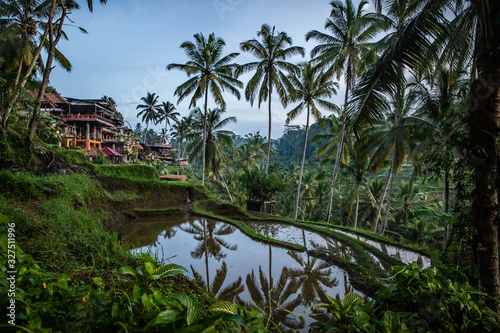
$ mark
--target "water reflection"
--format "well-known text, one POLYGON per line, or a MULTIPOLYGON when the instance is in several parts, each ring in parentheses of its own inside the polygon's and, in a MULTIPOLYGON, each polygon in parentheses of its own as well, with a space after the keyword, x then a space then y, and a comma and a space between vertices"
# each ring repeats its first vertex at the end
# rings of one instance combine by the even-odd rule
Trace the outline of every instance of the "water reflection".
POLYGON ((296 278, 300 289, 303 302, 302 304, 307 307, 311 306, 320 302, 327 302, 328 300, 326 291, 334 287, 338 287, 338 279, 332 275, 331 265, 324 261, 313 258, 306 254, 300 254, 294 251, 289 251, 289 255, 301 266, 290 270, 291 277, 296 278))
POLYGON ((199 272, 194 269, 193 265, 190 265, 193 275, 199 286, 207 291, 211 295, 215 298, 221 300, 233 302, 237 296, 243 292, 245 288, 242 282, 242 278, 239 276, 237 280, 230 284, 226 284, 223 289, 227 275, 228 270, 226 262, 223 262, 220 268, 216 271, 214 279, 210 285, 205 283, 199 272))
POLYGON ((305 327, 305 322, 297 319, 297 317, 291 315, 302 302, 301 295, 297 293, 299 286, 298 280, 290 274, 290 270, 286 267, 283 268, 280 276, 275 285, 271 277, 268 279, 259 265, 259 277, 257 278, 254 271, 247 275, 246 280, 246 285, 250 294, 251 301, 239 300, 240 303, 246 305, 247 307, 256 309, 265 315, 274 329, 280 331, 287 331, 291 329, 301 329, 305 327))
MULTIPOLYGON (((343 297, 345 290, 352 290, 344 271, 317 258, 253 240, 231 225, 217 221, 181 216, 177 218, 170 217, 164 222, 153 221, 135 222, 125 226, 122 230, 128 240, 137 245, 133 252, 155 252, 163 259, 173 258, 172 261, 185 267, 190 268, 193 276, 203 288, 215 297, 222 300, 235 301, 258 309, 270 317, 269 323, 276 326, 276 330, 296 330, 307 332, 307 327, 314 320, 307 315, 312 313, 312 305, 326 300, 326 295, 343 297), (304 321, 298 320, 299 316, 304 316, 304 321)), ((316 241, 326 244, 327 240, 314 233, 295 228, 293 235, 302 244, 310 246, 316 241)), ((282 237, 281 230, 274 225, 260 225, 262 233, 272 237, 282 237)))
POLYGON ((384 253, 400 261, 405 264, 409 264, 416 261, 421 268, 426 268, 430 266, 431 262, 430 258, 424 256, 414 252, 383 243, 375 241, 351 232, 336 229, 335 231, 341 233, 365 243, 374 247, 380 250, 384 253))

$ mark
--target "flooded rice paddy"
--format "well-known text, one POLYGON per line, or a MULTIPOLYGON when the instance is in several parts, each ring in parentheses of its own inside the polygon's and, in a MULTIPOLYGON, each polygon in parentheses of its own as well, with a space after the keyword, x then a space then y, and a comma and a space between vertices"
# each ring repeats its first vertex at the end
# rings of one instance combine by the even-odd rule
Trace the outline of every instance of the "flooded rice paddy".
MULTIPOLYGON (((230 224, 213 220, 180 214, 179 216, 166 218, 161 221, 136 221, 122 226, 126 239, 134 245, 133 253, 149 253, 166 263, 174 263, 184 266, 202 287, 217 298, 240 303, 257 309, 269 316, 274 323, 279 323, 280 330, 296 330, 307 332, 309 324, 315 320, 311 308, 315 304, 327 301, 326 295, 342 297, 347 293, 353 291, 362 294, 351 286, 345 271, 320 259, 308 256, 306 252, 299 252, 254 240, 230 224)), ((283 223, 253 222, 246 224, 259 233, 274 239, 303 246, 309 250, 319 248, 323 248, 351 262, 355 262, 355 252, 350 246, 328 236, 283 223)), ((417 255, 408 251, 394 249, 346 232, 341 232, 376 247, 407 262, 417 255)), ((370 254, 373 263, 381 264, 377 257, 370 254)))

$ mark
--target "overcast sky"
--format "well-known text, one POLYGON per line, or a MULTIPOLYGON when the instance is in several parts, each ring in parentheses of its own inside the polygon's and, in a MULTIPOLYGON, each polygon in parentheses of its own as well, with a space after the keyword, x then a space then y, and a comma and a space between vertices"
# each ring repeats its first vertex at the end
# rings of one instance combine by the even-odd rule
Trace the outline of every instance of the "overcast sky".
MULTIPOLYGON (((94 0, 94 10, 92 14, 84 7, 70 16, 76 25, 85 28, 90 34, 81 34, 77 28, 67 26, 68 41, 60 41, 59 48, 72 63, 73 69, 69 74, 56 67, 51 77, 51 83, 64 97, 85 98, 99 98, 106 95, 114 98, 118 104, 118 109, 133 126, 138 122, 136 107, 148 91, 160 96, 160 101, 169 101, 177 105, 177 99, 174 95, 175 88, 188 79, 186 74, 176 70, 166 71, 165 67, 171 63, 185 63, 187 58, 180 46, 183 41, 193 41, 193 35, 200 32, 207 36, 213 32, 227 42, 223 53, 241 52, 235 62, 242 63, 253 61, 253 57, 240 51, 239 46, 241 42, 255 37, 262 24, 266 23, 288 33, 293 39, 294 45, 305 47, 307 54, 305 60, 309 59, 309 52, 315 44, 305 41, 305 33, 314 29, 322 31, 331 8, 328 0, 119 0, 109 0, 106 6, 98 5, 99 0, 94 0)), ((262 136, 267 136, 268 117, 266 104, 259 109, 245 101, 243 95, 240 101, 226 92, 227 116, 235 116, 238 122, 227 127, 240 135, 261 131, 262 136)), ((278 100, 273 98, 273 121, 272 138, 282 136, 287 111, 282 108, 278 100)), ((181 116, 189 115, 189 100, 185 99, 176 107, 181 116)), ((341 105, 344 87, 343 83, 333 101, 341 105)), ((305 116, 301 115, 293 124, 305 124, 305 116)), ((245 85, 250 75, 241 76, 241 80, 245 85)), ((209 109, 217 106, 209 99, 209 109)), ((303 58, 299 57, 290 61, 299 63, 303 58)), ((364 8, 371 10, 371 5, 364 8)), ((152 127, 159 129, 160 125, 152 127)))

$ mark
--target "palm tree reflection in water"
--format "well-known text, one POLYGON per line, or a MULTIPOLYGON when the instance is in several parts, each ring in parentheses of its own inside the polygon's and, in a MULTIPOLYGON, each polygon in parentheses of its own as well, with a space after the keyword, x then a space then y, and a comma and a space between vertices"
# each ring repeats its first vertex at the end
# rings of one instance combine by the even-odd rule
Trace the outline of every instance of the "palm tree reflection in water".
MULTIPOLYGON (((205 257, 206 277, 206 285, 205 285, 207 292, 210 292, 209 287, 210 282, 209 269, 209 262, 208 260, 209 256, 214 258, 219 261, 227 256, 223 251, 223 249, 227 249, 233 251, 237 250, 237 245, 230 244, 220 237, 223 236, 232 234, 235 230, 235 228, 229 225, 215 222, 213 221, 207 222, 206 218, 199 221, 194 221, 189 223, 189 227, 184 228, 180 228, 186 232, 194 235, 194 239, 199 242, 194 251, 190 252, 193 259, 200 259, 205 257)), ((227 267, 224 268, 225 264, 223 263, 222 271, 227 272, 227 267)))

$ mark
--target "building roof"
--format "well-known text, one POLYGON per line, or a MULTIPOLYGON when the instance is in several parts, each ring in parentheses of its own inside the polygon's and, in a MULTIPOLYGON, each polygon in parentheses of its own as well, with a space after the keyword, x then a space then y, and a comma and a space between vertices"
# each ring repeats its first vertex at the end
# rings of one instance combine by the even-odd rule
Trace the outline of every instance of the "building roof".
POLYGON ((52 104, 68 104, 68 101, 61 96, 57 93, 46 92, 44 96, 44 100, 45 100, 52 104))
POLYGON ((114 156, 121 157, 122 155, 111 148, 107 147, 106 147, 102 149, 102 152, 108 156, 114 156))
MULTIPOLYGON (((54 109, 57 105, 64 104, 69 104, 69 102, 64 98, 57 93, 53 92, 45 92, 43 100, 42 98, 42 103, 46 103, 51 105, 54 109)), ((36 91, 30 91, 30 94, 34 100, 37 98, 38 92, 36 91)))
POLYGON ((95 147, 90 150, 86 152, 85 153, 84 155, 88 157, 96 157, 104 154, 103 153, 103 152, 97 148, 95 147))

